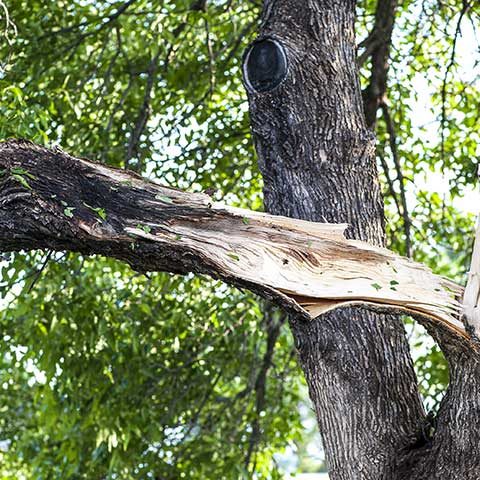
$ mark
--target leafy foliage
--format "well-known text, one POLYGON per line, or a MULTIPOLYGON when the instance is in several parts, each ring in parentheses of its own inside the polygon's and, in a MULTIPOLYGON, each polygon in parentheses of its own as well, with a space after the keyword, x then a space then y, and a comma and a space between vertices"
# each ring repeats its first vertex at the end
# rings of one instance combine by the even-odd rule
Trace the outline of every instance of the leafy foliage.
MULTIPOLYGON (((0 263, 0 468, 1 478, 216 478, 280 478, 274 454, 302 440, 299 410, 301 379, 288 329, 281 326, 272 359, 265 358, 269 336, 261 306, 253 296, 207 279, 154 274, 147 278, 112 260, 38 252, 34 254, 15 254, 0 263), (256 384, 265 359, 268 363, 264 406, 258 412, 256 384), (258 422, 261 434, 258 439, 251 433, 258 422), (253 444, 254 454, 247 460, 247 452, 253 444)), ((0 44, 0 137, 24 137, 146 175, 191 190, 213 189, 213 198, 261 210, 261 181, 249 132, 246 97, 241 84, 241 54, 255 32, 260 14, 258 2, 237 0, 115 1, 17 0, 8 4, 7 40, 0 44)), ((394 147, 384 118, 377 126, 379 166, 385 193, 389 247, 405 253, 405 219, 401 209, 400 182, 405 183, 414 258, 430 265, 436 272, 463 280, 471 247, 472 216, 459 209, 459 200, 472 189, 480 143, 478 63, 462 68, 457 25, 473 39, 480 13, 473 7, 463 12, 464 1, 402 1, 395 29, 388 92, 389 109, 396 135, 394 147), (428 179, 435 175, 448 179, 448 189, 439 193, 428 179), (395 148, 402 168, 403 182, 392 158, 395 148)), ((449 374, 438 350, 423 347, 425 336, 414 336, 419 346, 418 373, 423 392, 432 405, 439 402, 449 374)), ((376 1, 359 1, 358 36, 361 40, 371 29, 376 1)), ((363 84, 368 80, 370 64, 361 69, 363 84)), ((18 181, 28 182, 28 174, 18 174, 18 181)), ((73 214, 67 204, 64 213, 73 214)))
MULTIPOLYGON (((0 376, 2 413, 1 432, 12 443, 3 455, 4 465, 19 458, 27 460, 25 467, 34 478, 46 472, 55 478, 103 478, 114 472, 125 478, 206 478, 230 478, 230 472, 244 470, 241 463, 250 442, 248 426, 256 416, 254 388, 265 347, 265 335, 258 303, 248 294, 232 290, 221 284, 193 277, 187 281, 177 276, 155 274, 148 278, 134 273, 121 263, 97 258, 87 259, 74 255, 56 255, 43 270, 43 279, 30 288, 38 272, 25 270, 24 286, 18 293, 16 301, 2 312, 2 372, 0 376)), ((284 329, 278 339, 272 379, 267 386, 269 416, 262 416, 262 426, 269 443, 256 459, 258 475, 270 479, 269 458, 292 434, 289 427, 298 415, 290 406, 298 400, 294 378, 288 390, 284 380, 296 367, 288 334, 284 329)), ((25 259, 18 255, 9 267, 25 269, 25 259)))

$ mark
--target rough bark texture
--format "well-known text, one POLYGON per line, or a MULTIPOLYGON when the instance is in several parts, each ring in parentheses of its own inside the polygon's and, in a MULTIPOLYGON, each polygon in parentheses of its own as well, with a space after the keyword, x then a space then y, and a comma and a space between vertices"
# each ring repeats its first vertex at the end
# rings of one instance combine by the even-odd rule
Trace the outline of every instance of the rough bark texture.
POLYGON ((399 453, 398 477, 391 477, 403 480, 428 480, 433 479, 478 480, 480 476, 480 460, 478 452, 480 423, 480 386, 479 382, 480 374, 480 356, 471 352, 467 354, 461 353, 449 354, 450 382, 448 390, 442 402, 437 416, 432 424, 425 424, 426 430, 430 429, 434 430, 433 436, 426 435, 419 438, 413 449, 406 449, 399 453))
MULTIPOLYGON (((362 108, 362 99, 357 75, 354 30, 355 1, 351 0, 265 0, 259 39, 273 39, 285 49, 288 62, 287 76, 279 86, 267 91, 255 91, 246 79, 249 96, 252 128, 264 182, 265 205, 268 212, 315 221, 344 222, 351 224, 348 235, 382 245, 384 240, 382 200, 377 179, 373 136, 367 128, 362 108)), ((308 323, 292 320, 291 325, 322 435, 330 474, 332 480, 419 478, 448 478, 439 474, 441 461, 432 449, 426 452, 421 441, 426 420, 401 319, 372 314, 356 309, 336 313, 324 315, 320 320, 308 323), (425 466, 426 476, 416 473, 417 465, 405 460, 416 456, 419 451, 425 466)), ((457 468, 461 467, 462 458, 458 455, 453 459, 457 468)), ((442 409, 451 397, 456 395, 452 386, 442 409)), ((440 413, 439 421, 448 418, 440 413)), ((458 406, 458 398, 452 402, 458 406)))

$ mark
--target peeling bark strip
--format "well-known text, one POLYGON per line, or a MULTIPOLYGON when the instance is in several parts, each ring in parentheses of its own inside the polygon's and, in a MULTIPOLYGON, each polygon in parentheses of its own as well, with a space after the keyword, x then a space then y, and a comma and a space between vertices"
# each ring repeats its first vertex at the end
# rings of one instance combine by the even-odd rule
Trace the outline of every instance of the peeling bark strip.
POLYGON ((275 297, 277 303, 310 319, 340 306, 363 305, 425 316, 446 326, 457 335, 466 337, 464 327, 456 318, 460 307, 451 294, 461 295, 461 289, 454 283, 435 275, 425 267, 384 249, 360 241, 348 240, 343 236, 345 225, 315 223, 228 207, 211 201, 209 195, 184 192, 149 182, 130 172, 115 169, 73 157, 61 151, 52 151, 25 141, 10 141, 0 144, 0 251, 43 248, 76 251, 88 254, 97 253, 121 259, 141 271, 162 270, 181 273, 192 272, 208 274, 239 286, 245 286, 267 297, 275 297))
MULTIPOLYGON (((463 319, 469 332, 473 334, 480 339, 480 212, 477 221, 476 231, 473 244, 473 248, 470 268, 462 302, 463 310, 463 319)), ((480 182, 480 166, 477 172, 478 181, 480 182)))

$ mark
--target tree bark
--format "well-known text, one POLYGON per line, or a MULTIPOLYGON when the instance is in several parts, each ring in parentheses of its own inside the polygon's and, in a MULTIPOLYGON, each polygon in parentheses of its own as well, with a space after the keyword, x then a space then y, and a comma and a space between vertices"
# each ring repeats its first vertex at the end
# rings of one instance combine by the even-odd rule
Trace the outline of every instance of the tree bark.
MULTIPOLYGON (((347 235, 379 245, 384 244, 384 215, 375 162, 374 138, 367 127, 362 107, 362 99, 356 67, 356 52, 354 30, 355 2, 351 0, 265 0, 259 37, 247 51, 244 60, 244 76, 249 98, 252 129, 264 182, 264 199, 267 212, 308 220, 349 223, 347 235), (265 46, 262 58, 258 45, 273 43, 279 52, 273 57, 265 46)), ((328 314, 310 323, 291 319, 291 326, 323 439, 331 480, 419 478, 444 478, 433 468, 423 477, 413 473, 417 466, 406 461, 422 448, 426 419, 401 318, 373 314, 360 309, 350 309, 328 314)), ((456 387, 451 386, 442 409, 453 396, 458 401, 456 387)), ((431 449, 428 454, 422 451, 424 462, 438 461, 431 449)), ((457 454, 454 464, 459 469, 464 458, 457 454)), ((451 358, 442 335, 435 335, 451 358)))

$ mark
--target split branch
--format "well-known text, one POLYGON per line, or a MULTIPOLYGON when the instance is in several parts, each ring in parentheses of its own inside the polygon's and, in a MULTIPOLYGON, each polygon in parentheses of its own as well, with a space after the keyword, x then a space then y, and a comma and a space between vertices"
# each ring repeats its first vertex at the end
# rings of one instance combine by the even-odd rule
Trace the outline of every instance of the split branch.
POLYGON ((304 319, 311 319, 339 307, 357 305, 380 311, 401 312, 428 319, 428 323, 442 327, 458 339, 468 339, 469 335, 458 318, 461 307, 454 297, 462 295, 462 289, 451 281, 435 275, 426 267, 383 248, 375 247, 365 242, 348 240, 343 235, 346 225, 314 223, 235 208, 216 203, 206 194, 184 192, 148 181, 132 172, 116 169, 71 156, 60 150, 50 150, 25 141, 14 140, 0 144, 0 252, 41 249, 74 251, 86 254, 100 254, 125 261, 138 271, 166 271, 176 273, 204 273, 236 286, 248 288, 304 319))
MULTIPOLYGON (((474 243, 470 269, 463 299, 463 310, 467 327, 472 330, 476 337, 480 339, 480 213, 477 220, 476 233, 474 243)), ((479 171, 479 179, 480 177, 480 169, 479 171)))

